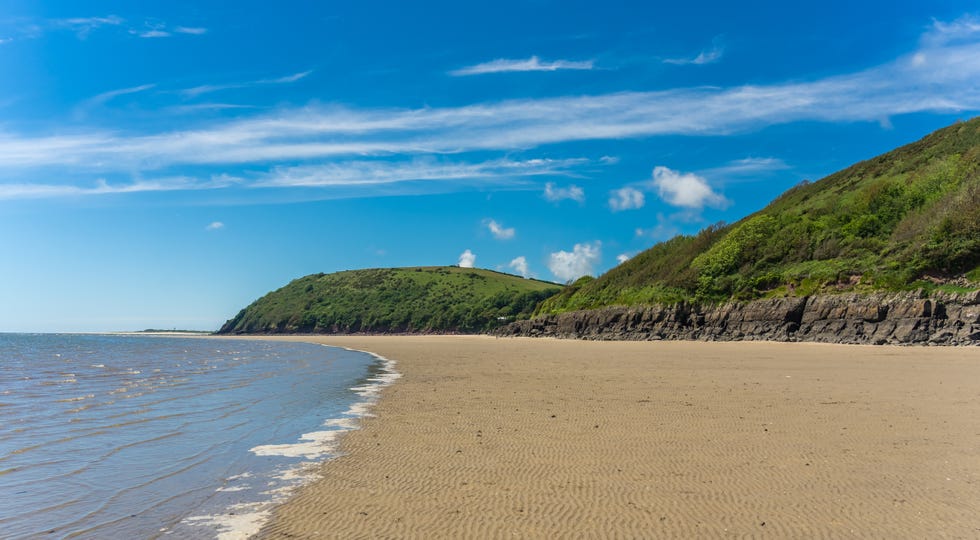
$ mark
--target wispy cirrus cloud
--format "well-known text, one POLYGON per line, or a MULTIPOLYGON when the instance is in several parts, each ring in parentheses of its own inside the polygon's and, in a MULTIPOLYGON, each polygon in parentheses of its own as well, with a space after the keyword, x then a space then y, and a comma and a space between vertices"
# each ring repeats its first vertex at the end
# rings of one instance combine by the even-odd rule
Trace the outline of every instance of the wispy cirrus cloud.
POLYGON ((233 89, 247 88, 266 85, 270 85, 289 84, 300 80, 310 75, 314 71, 309 70, 293 74, 275 78, 261 79, 249 81, 228 83, 224 84, 204 85, 184 89, 177 92, 188 98, 194 98, 204 94, 233 89))
POLYGON ((83 107, 92 107, 102 105, 116 98, 121 96, 139 93, 155 88, 157 84, 145 84, 137 86, 119 89, 105 92, 92 97, 82 103, 83 107))
MULTIPOLYGON (((0 135, 0 168, 33 164, 81 163, 112 158, 129 168, 134 161, 169 165, 185 163, 238 163, 321 158, 344 155, 454 153, 470 151, 525 149, 547 144, 586 140, 675 135, 723 135, 798 121, 844 122, 877 121, 884 117, 920 112, 980 111, 980 34, 970 42, 923 49, 887 64, 854 73, 803 82, 723 88, 685 88, 654 92, 636 92, 515 100, 455 107, 412 109, 357 109, 338 107, 312 107, 282 110, 233 121, 217 121, 188 130, 130 136, 96 131, 70 136, 24 137, 8 134, 0 135), (46 150, 53 146, 60 150, 56 155, 46 150)), ((198 96, 216 87, 200 87, 187 92, 198 96)))
POLYGON ((178 26, 173 29, 175 33, 191 35, 203 35, 207 33, 209 29, 202 27, 194 27, 178 26))
POLYGON ((108 15, 106 16, 80 17, 73 18, 55 19, 48 21, 50 27, 67 29, 75 33, 80 38, 85 38, 93 31, 103 27, 117 27, 122 25, 126 22, 125 19, 115 15, 108 15))
POLYGON ((932 23, 920 39, 925 48, 941 46, 963 40, 972 41, 980 31, 980 16, 968 14, 950 22, 946 22, 933 19, 932 23))
POLYGON ((713 41, 712 45, 709 49, 704 49, 696 55, 692 57, 688 57, 668 58, 663 60, 663 63, 677 65, 701 65, 714 63, 720 60, 724 54, 724 46, 722 45, 720 37, 716 37, 713 41))
MULTIPOLYGON (((207 33, 207 29, 202 27, 179 26, 171 27, 166 23, 157 19, 149 18, 135 23, 115 14, 108 15, 46 19, 23 19, 15 37, 6 38, 6 41, 11 41, 15 38, 26 39, 33 39, 41 37, 48 32, 60 30, 74 32, 79 39, 86 39, 96 31, 113 28, 131 35, 143 38, 153 38, 170 37, 175 34, 201 35, 207 33)), ((0 43, 5 42, 0 38, 0 43)))
POLYGON ((730 161, 719 166, 695 171, 701 176, 715 178, 724 183, 749 181, 760 178, 765 178, 773 173, 790 169, 790 165, 781 159, 773 157, 749 157, 730 161))
POLYGON ((91 186, 58 184, 0 183, 0 200, 25 199, 39 199, 139 193, 178 191, 210 190, 228 187, 237 181, 226 176, 221 176, 202 181, 189 177, 182 176, 147 180, 139 180, 128 183, 111 184, 101 178, 91 186))
POLYGON ((557 160, 537 159, 518 161, 503 159, 472 163, 424 158, 407 161, 358 161, 284 167, 277 167, 258 176, 252 185, 256 187, 328 187, 388 184, 411 181, 477 180, 494 179, 499 182, 509 178, 513 179, 547 175, 559 175, 588 160, 578 159, 557 160))
POLYGON ((498 59, 450 71, 449 74, 455 76, 466 76, 513 72, 533 72, 567 70, 592 70, 595 62, 591 60, 579 61, 561 60, 543 61, 537 56, 533 56, 527 59, 498 59))
MULTIPOLYGON (((482 162, 462 162, 424 158, 405 161, 349 161, 323 164, 275 167, 267 171, 236 175, 216 174, 199 178, 179 176, 111 183, 101 178, 90 185, 11 183, 0 183, 0 200, 55 198, 83 196, 174 191, 210 191, 234 188, 257 190, 307 188, 320 189, 357 189, 413 182, 489 182, 499 185, 510 183, 519 185, 534 177, 560 175, 588 160, 579 158, 562 160, 534 159, 519 161, 501 159, 482 162)), ((492 219, 485 223, 497 239, 511 239, 515 234, 515 228, 504 227, 492 219)), ((349 191, 337 196, 353 196, 349 191)))
MULTIPOLYGON (((507 164, 487 165, 493 161, 439 160, 435 156, 456 156, 472 153, 506 154, 552 144, 589 140, 611 140, 669 135, 720 135, 749 132, 768 126, 801 121, 834 122, 878 121, 888 116, 924 112, 980 111, 980 31, 971 20, 933 25, 914 51, 888 63, 852 73, 799 82, 760 85, 684 88, 652 92, 633 92, 511 100, 453 107, 399 108, 357 108, 320 105, 238 115, 236 119, 200 119, 188 128, 169 131, 125 132, 96 128, 78 128, 71 133, 38 136, 0 131, 0 178, 9 182, 33 169, 83 176, 158 172, 164 175, 190 165, 210 173, 240 176, 242 165, 268 173, 268 183, 318 185, 343 179, 355 162, 342 161, 357 156, 362 173, 345 181, 382 183, 388 171, 388 162, 407 163, 427 156, 435 161, 412 166, 431 168, 420 176, 429 179, 526 177, 534 168, 530 159, 516 169, 507 164), (328 169, 339 159, 346 164, 332 175, 328 169)), ((548 200, 585 199, 581 187, 546 185, 544 195, 548 200)), ((784 165, 769 158, 750 158, 742 163, 728 163, 730 174, 784 165)), ((541 174, 571 174, 577 165, 541 162, 541 174)), ((252 82, 248 84, 284 84, 302 79, 309 71, 252 82)), ((191 94, 200 95, 215 87, 202 87, 191 94)))

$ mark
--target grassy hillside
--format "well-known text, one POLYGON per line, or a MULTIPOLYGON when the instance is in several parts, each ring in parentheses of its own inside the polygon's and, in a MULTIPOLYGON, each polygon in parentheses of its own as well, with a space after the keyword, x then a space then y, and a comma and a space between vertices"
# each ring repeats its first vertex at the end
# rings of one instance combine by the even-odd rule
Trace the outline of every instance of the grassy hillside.
POLYGON ((561 290, 556 284, 485 270, 449 267, 407 268, 357 270, 306 276, 264 296, 243 310, 221 328, 220 333, 328 332, 333 333, 367 332, 478 332, 487 330, 503 322, 498 318, 511 319, 528 317, 540 302, 561 290))
POLYGON ((919 141, 858 164, 813 183, 804 183, 791 189, 762 210, 731 225, 720 224, 706 228, 695 236, 680 236, 657 245, 596 279, 584 278, 542 304, 538 313, 551 313, 608 306, 697 300, 702 301, 747 300, 766 296, 807 295, 819 292, 890 290, 938 287, 976 289, 980 274, 980 117, 935 132, 919 141))

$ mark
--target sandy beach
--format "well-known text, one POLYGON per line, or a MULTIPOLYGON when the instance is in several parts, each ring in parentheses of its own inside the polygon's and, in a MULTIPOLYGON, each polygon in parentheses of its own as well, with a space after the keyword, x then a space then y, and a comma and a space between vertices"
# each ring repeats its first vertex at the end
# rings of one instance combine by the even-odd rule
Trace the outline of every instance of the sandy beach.
POLYGON ((703 537, 842 538, 980 538, 980 348, 882 347, 786 343, 598 342, 448 337, 288 337, 370 351, 397 361, 402 378, 387 390, 362 429, 345 436, 342 456, 323 465, 321 479, 303 489, 277 511, 260 538, 684 538, 703 537))

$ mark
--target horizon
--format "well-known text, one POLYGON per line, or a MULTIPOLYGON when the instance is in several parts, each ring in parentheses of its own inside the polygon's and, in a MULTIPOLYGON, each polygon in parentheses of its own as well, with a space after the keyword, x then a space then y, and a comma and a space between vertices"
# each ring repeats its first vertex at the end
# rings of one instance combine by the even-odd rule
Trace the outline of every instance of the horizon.
POLYGON ((980 13, 974 3, 948 1, 917 5, 827 3, 817 12, 772 1, 751 10, 720 2, 694 8, 618 1, 598 8, 584 2, 424 3, 366 2, 355 5, 319 6, 288 2, 269 7, 251 0, 229 8, 160 2, 139 4, 14 0, 0 18, 0 205, 0 238, 8 253, 0 264, 0 333, 92 333, 161 328, 212 331, 261 296, 305 275, 355 269, 459 265, 565 284, 584 275, 598 276, 658 242, 752 214, 804 179, 814 181, 980 113, 980 13))

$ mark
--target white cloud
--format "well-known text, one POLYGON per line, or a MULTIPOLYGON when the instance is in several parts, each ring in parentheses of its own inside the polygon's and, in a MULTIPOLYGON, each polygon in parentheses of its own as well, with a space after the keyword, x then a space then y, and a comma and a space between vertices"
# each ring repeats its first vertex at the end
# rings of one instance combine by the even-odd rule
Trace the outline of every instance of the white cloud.
POLYGON ((610 196, 608 203, 611 209, 615 212, 632 209, 638 209, 643 207, 645 203, 645 198, 643 193, 636 189, 629 187, 624 187, 610 192, 610 196))
POLYGON ((307 77, 308 76, 313 73, 313 70, 308 70, 306 71, 300 72, 290 75, 269 79, 263 79, 255 82, 259 84, 285 84, 295 82, 307 77))
POLYGON ((456 76, 462 76, 508 72, 554 71, 561 70, 590 70, 594 68, 594 62, 590 60, 582 61, 559 60, 553 61, 541 61, 536 55, 528 59, 499 59, 451 71, 450 74, 456 76))
POLYGON ((508 240, 514 238, 516 232, 514 228, 506 228, 494 220, 492 219, 487 219, 483 221, 494 237, 499 240, 508 240))
POLYGON ((620 264, 624 263, 632 258, 632 255, 625 253, 621 254, 618 254, 616 258, 619 264, 620 264))
POLYGON ((143 38, 160 38, 169 37, 176 33, 194 35, 201 35, 207 32, 207 28, 197 27, 179 26, 171 28, 164 22, 154 18, 147 18, 139 25, 134 26, 130 21, 116 15, 79 17, 50 19, 27 19, 30 23, 19 30, 18 38, 29 39, 39 38, 47 32, 54 30, 65 30, 73 32, 81 39, 86 39, 92 32, 105 28, 114 28, 126 31, 131 35, 143 38))
POLYGON ((207 33, 207 28, 199 27, 189 27, 179 26, 174 28, 174 32, 191 35, 202 35, 207 33))
POLYGON ((83 17, 50 20, 50 24, 55 27, 68 29, 76 33, 79 38, 86 38, 88 34, 95 30, 105 26, 120 26, 125 23, 125 19, 114 15, 99 17, 83 17))
MULTIPOLYGON (((674 90, 516 100, 447 108, 393 109, 352 109, 335 106, 289 109, 232 120, 218 120, 190 129, 130 136, 93 130, 74 137, 78 144, 54 155, 43 150, 52 137, 0 137, 0 168, 8 166, 9 145, 23 144, 34 149, 29 160, 39 165, 85 162, 114 163, 126 171, 135 163, 176 164, 203 163, 248 163, 355 155, 453 153, 472 151, 525 149, 547 144, 586 140, 619 139, 664 135, 721 135, 799 121, 847 122, 862 121, 878 122, 881 118, 909 113, 980 110, 980 40, 971 43, 929 49, 927 62, 916 66, 909 56, 869 70, 811 81, 759 86, 681 88, 674 90)), ((208 85, 183 91, 190 97, 237 85, 208 85)))
POLYGON ((713 41, 711 48, 702 50, 699 54, 693 57, 671 58, 662 60, 664 63, 678 65, 702 65, 716 62, 721 59, 724 53, 724 48, 721 43, 720 37, 716 37, 713 41))
MULTIPOLYGON (((100 195, 154 191, 180 191, 225 189, 231 187, 259 189, 292 188, 360 188, 410 182, 432 182, 465 181, 503 185, 521 178, 545 174, 562 174, 565 169, 581 162, 577 159, 563 160, 550 160, 536 159, 521 161, 497 160, 479 163, 463 163, 421 158, 406 162, 371 161, 340 162, 324 165, 305 165, 290 167, 275 167, 269 171, 251 174, 246 177, 219 174, 203 180, 182 176, 148 180, 142 179, 134 183, 109 185, 101 179, 95 187, 51 184, 0 184, 0 199, 49 198, 83 195, 100 195)), ((501 235, 515 230, 500 227, 501 235)))
POLYGON ((764 158, 748 157, 743 159, 733 160, 719 166, 695 171, 699 176, 712 178, 725 185, 737 182, 749 182, 763 180, 776 172, 791 169, 789 165, 779 158, 768 157, 764 158))
POLYGON ((601 257, 601 242, 575 244, 572 252, 561 251, 550 253, 548 263, 548 267, 554 276, 563 282, 570 282, 583 276, 592 274, 601 257))
POLYGON ((522 277, 527 278, 531 276, 526 258, 523 256, 519 256, 514 259, 509 263, 508 267, 512 269, 522 276, 522 277))
POLYGON ((207 181, 200 181, 187 177, 179 177, 163 178, 152 180, 141 180, 126 184, 110 184, 103 179, 98 180, 92 187, 58 184, 6 184, 0 183, 0 200, 53 198, 60 197, 106 195, 174 191, 185 191, 218 189, 228 187, 236 183, 236 179, 225 176, 217 176, 207 181))
POLYGON ((102 105, 120 96, 138 93, 154 88, 156 84, 147 84, 138 86, 114 90, 102 93, 92 97, 85 101, 83 105, 89 107, 102 105))
POLYGON ((212 231, 222 229, 226 226, 225 225, 224 223, 219 221, 214 221, 205 227, 206 230, 212 231))
POLYGON ((553 160, 535 159, 522 161, 498 160, 476 163, 455 162, 428 158, 420 158, 409 162, 393 161, 362 161, 275 168, 267 174, 260 175, 253 185, 257 187, 319 187, 387 184, 419 180, 432 181, 455 180, 488 180, 504 178, 518 178, 549 174, 558 174, 570 167, 580 163, 579 159, 563 160, 553 160))
POLYGON ((306 71, 280 77, 261 79, 250 81, 221 84, 215 84, 201 85, 180 90, 177 92, 189 98, 194 98, 200 95, 233 89, 249 88, 258 86, 269 85, 289 84, 300 80, 313 73, 313 70, 306 71))
POLYGON ((570 199, 583 204, 585 197, 584 190, 576 185, 571 185, 567 187, 557 187, 554 183, 548 182, 545 186, 544 197, 549 201, 554 202, 558 202, 565 199, 570 199))
POLYGON ((473 268, 476 260, 476 255, 472 253, 468 248, 459 256, 458 262, 458 266, 462 268, 473 268))
POLYGON ((170 37, 172 34, 169 32, 164 30, 153 28, 155 29, 141 30, 142 31, 134 30, 130 32, 142 38, 159 38, 170 37))
POLYGON ((923 36, 921 41, 925 47, 935 47, 958 41, 974 39, 980 32, 980 17, 975 15, 967 14, 951 22, 945 22, 934 19, 930 28, 923 36))
POLYGON ((662 166, 656 166, 653 171, 652 185, 656 188, 660 197, 670 205, 693 209, 700 209, 706 206, 717 208, 724 208, 730 203, 725 197, 713 191, 705 179, 692 173, 681 173, 662 166))
MULTIPOLYGON (((23 169, 42 168, 53 177, 75 177, 97 169, 98 174, 127 174, 197 165, 213 166, 211 173, 238 173, 231 165, 250 164, 269 170, 280 164, 308 160, 333 160, 341 156, 397 157, 531 149, 545 145, 577 141, 625 139, 663 135, 711 136, 745 132, 792 122, 878 122, 883 118, 912 113, 978 111, 980 102, 980 35, 969 20, 935 24, 916 50, 889 63, 848 74, 781 84, 686 88, 652 92, 636 92, 514 100, 449 107, 359 109, 336 106, 312 106, 238 115, 233 119, 204 119, 184 129, 136 132, 77 126, 72 134, 30 135, 0 130, 0 172, 4 178, 27 177, 23 169)), ((585 200, 581 188, 544 187, 548 200, 585 200)), ((75 27, 123 23, 121 21, 76 20, 75 27)), ((190 97, 222 88, 212 86, 184 91, 190 97)), ((704 204, 721 202, 708 194, 704 204)))

